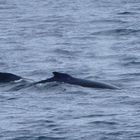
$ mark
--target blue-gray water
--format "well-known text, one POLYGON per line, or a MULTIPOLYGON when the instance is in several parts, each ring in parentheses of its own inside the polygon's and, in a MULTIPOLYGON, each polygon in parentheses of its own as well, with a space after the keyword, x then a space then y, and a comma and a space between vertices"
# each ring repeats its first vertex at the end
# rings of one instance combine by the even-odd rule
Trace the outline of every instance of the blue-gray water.
POLYGON ((15 86, 11 83, 4 85, 0 85, 0 140, 140 140, 140 0, 48 0, 0 0, 0 71, 13 73, 35 81, 41 80, 51 76, 53 71, 65 72, 77 77, 86 79, 102 81, 120 86, 121 90, 100 90, 65 84, 54 83, 50 84, 34 86, 16 91, 11 89, 15 86))

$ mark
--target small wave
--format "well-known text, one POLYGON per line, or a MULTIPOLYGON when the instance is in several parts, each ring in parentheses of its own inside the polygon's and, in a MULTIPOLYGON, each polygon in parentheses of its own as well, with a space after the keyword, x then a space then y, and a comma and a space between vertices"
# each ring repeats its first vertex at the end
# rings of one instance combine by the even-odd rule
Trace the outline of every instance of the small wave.
POLYGON ((123 12, 119 12, 118 15, 133 15, 138 13, 132 12, 125 11, 123 12))
POLYGON ((16 8, 15 6, 9 6, 11 5, 7 6, 0 6, 0 7, 1 12, 3 10, 12 10, 16 8))
POLYGON ((90 114, 92 115, 87 115, 76 117, 74 117, 74 119, 87 118, 94 118, 99 117, 97 118, 102 117, 115 116, 117 115, 115 114, 90 114))
POLYGON ((118 123, 109 121, 93 121, 95 122, 90 122, 90 124, 101 125, 112 125, 110 126, 114 125, 118 125, 118 123))
POLYGON ((30 140, 28 139, 32 140, 35 139, 33 137, 29 136, 20 136, 22 137, 18 137, 10 139, 8 140, 30 140))
POLYGON ((0 103, 3 102, 4 102, 10 98, 6 96, 8 95, 0 95, 0 103))
POLYGON ((37 137, 33 136, 21 136, 19 137, 18 137, 11 139, 8 140, 66 140, 66 138, 64 137, 55 137, 51 136, 53 137, 49 136, 51 137, 47 136, 35 136, 37 137))
POLYGON ((140 66, 140 61, 136 61, 132 60, 134 61, 124 62, 123 65, 126 66, 140 66))
POLYGON ((76 52, 72 51, 61 49, 57 49, 53 51, 60 54, 71 55, 76 52))
POLYGON ((121 101, 119 102, 122 104, 133 106, 139 106, 140 104, 139 99, 135 98, 131 98, 131 100, 129 97, 129 99, 121 101))
POLYGON ((43 136, 36 136, 32 135, 34 136, 22 136, 11 139, 8 140, 66 140, 66 138, 64 137, 60 137, 46 136, 41 135, 43 136))
POLYGON ((140 76, 140 73, 127 73, 125 74, 121 74, 120 76, 128 77, 129 76, 140 76))
POLYGON ((56 52, 54 53, 64 55, 70 56, 74 56, 72 57, 79 55, 77 54, 81 52, 76 50, 72 50, 60 49, 56 49, 52 52, 56 52))
POLYGON ((97 24, 102 23, 102 24, 115 23, 116 24, 117 23, 121 24, 126 23, 126 21, 113 19, 101 19, 99 20, 95 20, 89 21, 93 24, 94 23, 95 24, 96 23, 97 24))
POLYGON ((11 98, 6 99, 9 100, 14 100, 19 99, 15 97, 11 97, 11 98))
POLYGON ((113 136, 114 138, 115 139, 120 137, 121 140, 121 138, 124 139, 129 139, 138 140, 140 136, 139 131, 138 132, 136 131, 130 131, 126 129, 127 130, 121 130, 121 128, 118 132, 118 129, 116 132, 112 131, 113 132, 109 131, 105 133, 105 134, 108 140, 109 139, 110 139, 111 136, 111 140, 113 136))
POLYGON ((140 30, 130 29, 114 29, 110 30, 106 30, 92 33, 91 35, 105 35, 114 36, 118 36, 125 35, 123 36, 130 35, 135 35, 140 34, 140 30))
POLYGON ((51 136, 53 137, 49 136, 51 137, 47 136, 40 136, 35 139, 36 140, 66 140, 66 138, 64 137, 55 137, 51 136))

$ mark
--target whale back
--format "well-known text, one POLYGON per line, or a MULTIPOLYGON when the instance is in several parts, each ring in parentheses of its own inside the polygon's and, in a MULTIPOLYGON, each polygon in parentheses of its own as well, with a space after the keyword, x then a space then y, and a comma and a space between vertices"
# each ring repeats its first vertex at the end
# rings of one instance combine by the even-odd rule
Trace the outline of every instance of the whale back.
POLYGON ((53 78, 57 81, 62 81, 67 80, 73 77, 71 77, 71 76, 65 73, 55 72, 53 72, 54 77, 53 78))
POLYGON ((80 78, 76 78, 68 74, 64 73, 57 72, 53 72, 53 77, 43 80, 33 83, 35 84, 44 83, 58 81, 58 82, 62 82, 74 85, 78 85, 84 87, 97 88, 112 89, 118 89, 118 88, 112 85, 107 84, 105 83, 93 81, 81 79, 80 78))
POLYGON ((112 89, 117 89, 117 87, 115 87, 115 86, 100 82, 93 81, 81 79, 79 78, 75 78, 70 75, 66 74, 67 73, 53 72, 54 76, 50 81, 54 81, 63 82, 75 85, 79 85, 85 87, 97 88, 112 89))
POLYGON ((3 81, 3 83, 17 80, 21 79, 21 77, 10 73, 6 73, 0 72, 0 82, 2 83, 3 81))

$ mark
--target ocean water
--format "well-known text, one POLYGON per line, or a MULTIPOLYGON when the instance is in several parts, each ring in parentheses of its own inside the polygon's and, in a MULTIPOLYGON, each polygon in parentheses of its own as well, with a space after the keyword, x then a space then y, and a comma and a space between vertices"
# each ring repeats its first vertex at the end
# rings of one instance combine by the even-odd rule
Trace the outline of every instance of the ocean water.
POLYGON ((61 83, 56 83, 44 84, 16 90, 15 87, 18 83, 0 84, 0 140, 140 140, 140 17, 140 0, 60 0, 0 0, 0 71, 13 73, 26 78, 30 81, 36 81, 47 78, 52 76, 53 71, 65 72, 75 77, 92 80, 98 80, 113 84, 121 88, 119 90, 92 89, 61 83))

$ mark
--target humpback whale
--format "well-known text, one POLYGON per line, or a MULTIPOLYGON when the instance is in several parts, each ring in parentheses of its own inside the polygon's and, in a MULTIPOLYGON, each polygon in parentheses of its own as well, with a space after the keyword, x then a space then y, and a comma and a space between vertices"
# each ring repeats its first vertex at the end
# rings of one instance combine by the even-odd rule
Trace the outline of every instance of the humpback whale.
MULTIPOLYGON (((19 89, 32 86, 33 85, 44 83, 53 82, 60 82, 67 83, 73 85, 78 85, 84 87, 95 88, 110 89, 119 89, 119 88, 113 85, 108 84, 100 82, 87 80, 78 78, 76 78, 68 74, 59 72, 53 72, 53 77, 43 80, 27 84, 23 83, 25 84, 19 85, 19 89)), ((25 79, 17 75, 10 73, 8 73, 0 72, 0 83, 6 83, 10 82, 25 79)))
POLYGON ((22 77, 9 73, 0 72, 0 83, 5 83, 18 80, 22 79, 22 77))
POLYGON ((64 73, 57 72, 53 72, 53 74, 54 76, 48 79, 43 80, 33 83, 36 84, 51 82, 55 82, 54 81, 58 82, 62 82, 74 85, 78 85, 84 87, 96 88, 109 89, 118 89, 116 86, 107 84, 105 83, 93 81, 81 79, 80 78, 76 78, 68 74, 64 73))

